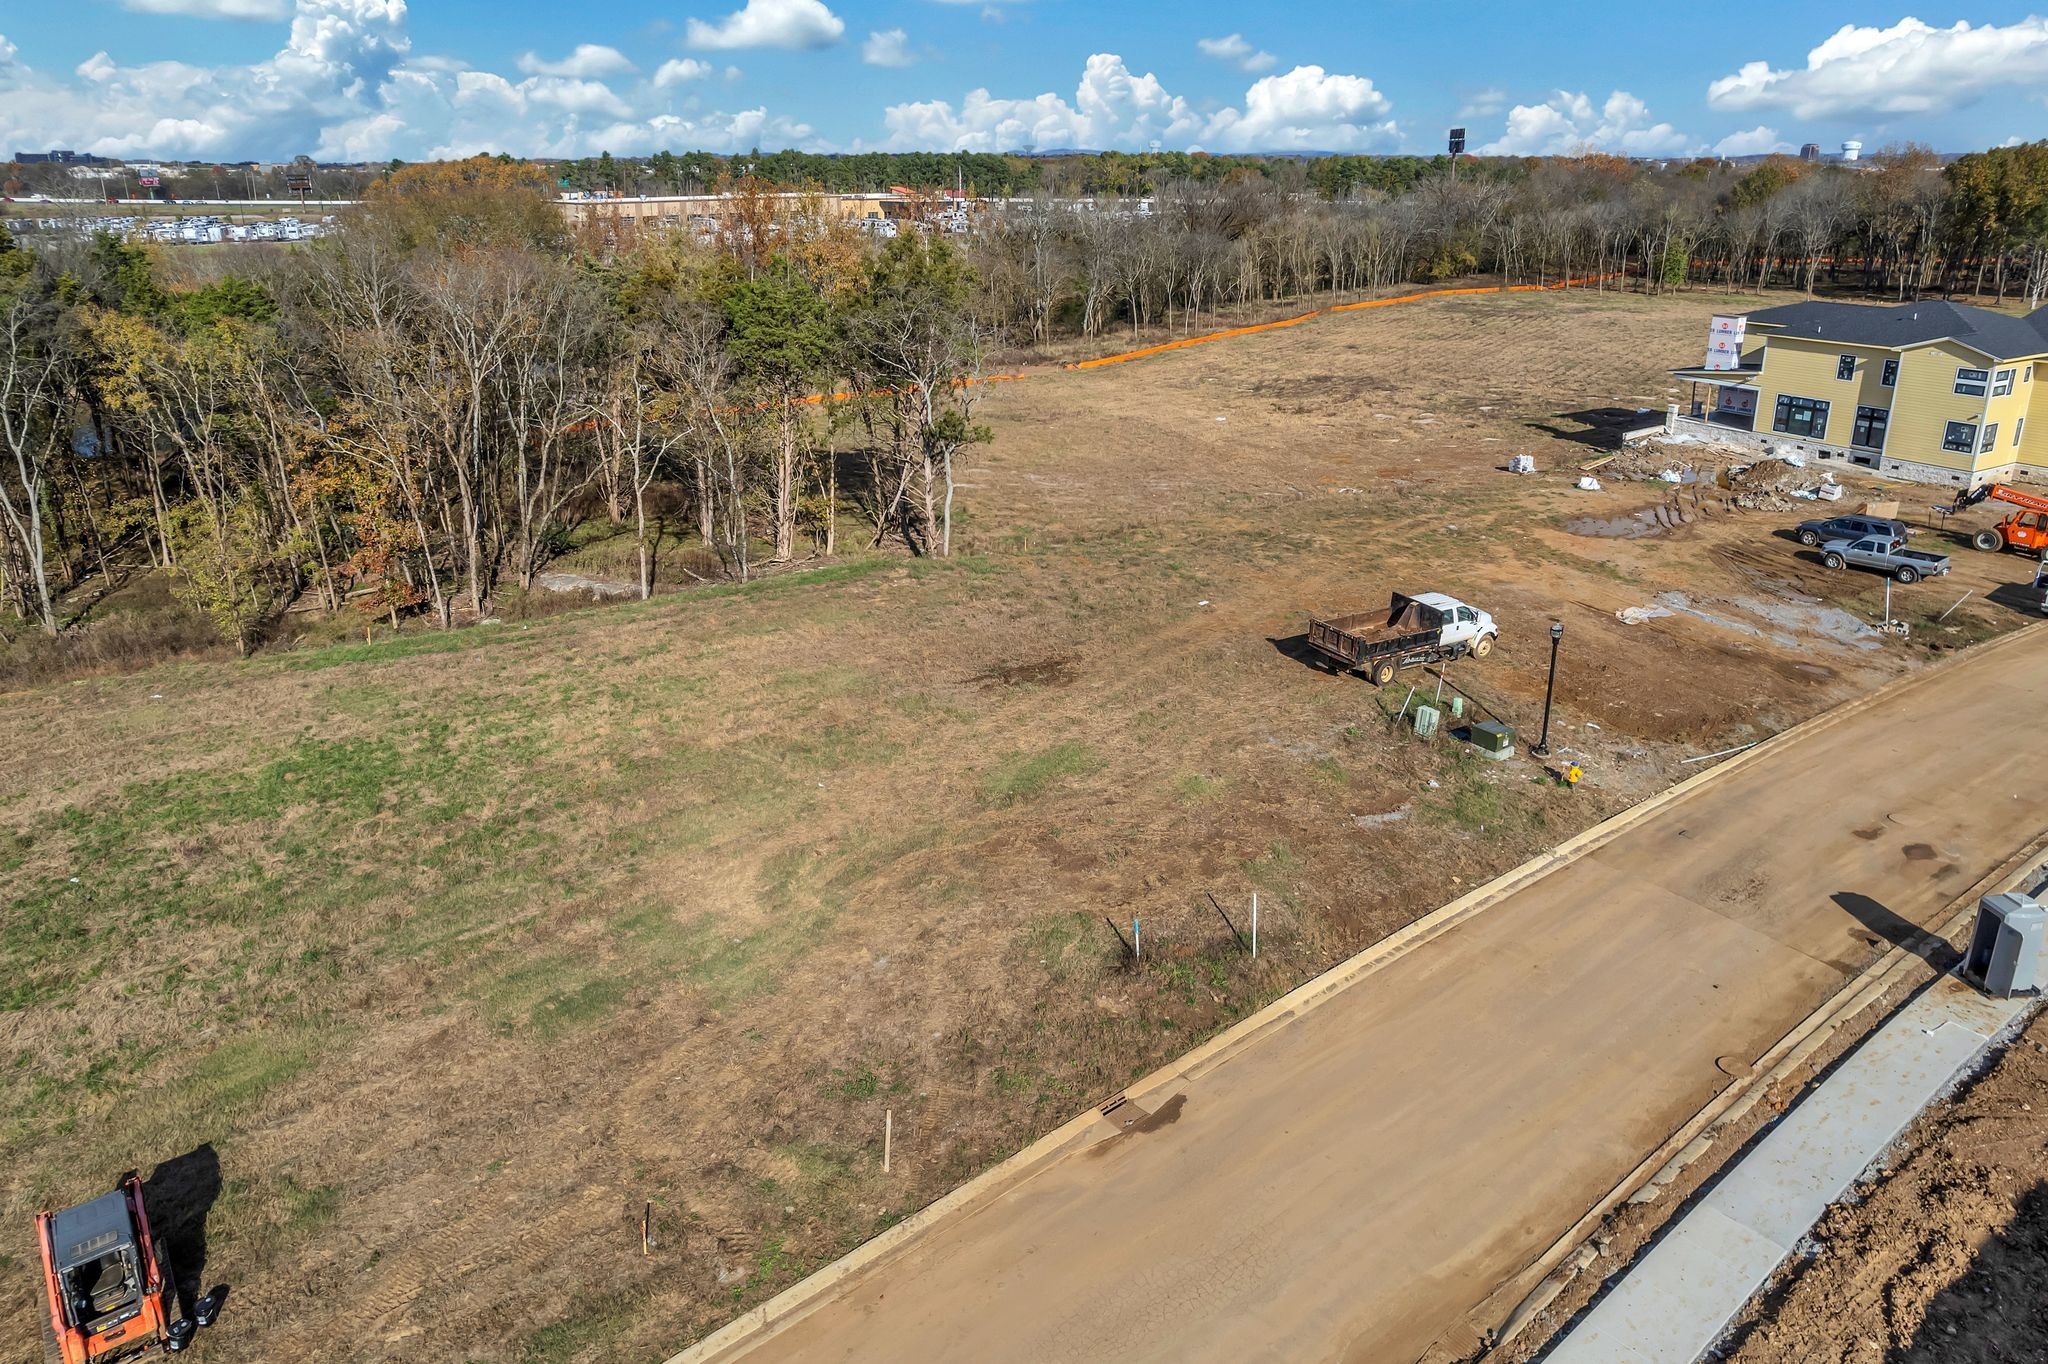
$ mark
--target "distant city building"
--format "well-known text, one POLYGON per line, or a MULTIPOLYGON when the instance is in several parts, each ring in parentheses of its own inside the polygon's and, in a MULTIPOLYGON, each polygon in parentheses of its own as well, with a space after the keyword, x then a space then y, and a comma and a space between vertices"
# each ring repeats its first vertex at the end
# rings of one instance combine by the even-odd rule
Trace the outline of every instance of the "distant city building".
POLYGON ((1819 144, 1814 142, 1808 142, 1801 147, 1799 154, 1801 160, 1807 162, 1817 162, 1821 160, 1822 153, 1819 144))
POLYGON ((51 164, 70 166, 99 166, 115 164, 109 160, 90 153, 83 153, 66 149, 55 149, 45 152, 15 151, 12 159, 20 165, 51 164))

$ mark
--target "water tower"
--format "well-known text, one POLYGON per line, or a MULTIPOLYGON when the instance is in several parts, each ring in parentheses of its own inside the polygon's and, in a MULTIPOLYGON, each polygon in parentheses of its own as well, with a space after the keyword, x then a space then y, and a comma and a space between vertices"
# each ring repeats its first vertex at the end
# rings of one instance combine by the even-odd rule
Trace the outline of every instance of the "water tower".
POLYGON ((1859 160, 1863 145, 1860 141, 1848 140, 1841 144, 1842 158, 1844 162, 1855 162, 1859 160))

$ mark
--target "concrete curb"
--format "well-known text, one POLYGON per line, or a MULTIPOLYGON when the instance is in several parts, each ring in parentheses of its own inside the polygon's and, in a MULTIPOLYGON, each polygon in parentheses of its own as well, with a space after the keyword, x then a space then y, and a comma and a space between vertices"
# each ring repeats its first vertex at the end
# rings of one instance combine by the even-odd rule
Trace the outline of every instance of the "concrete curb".
POLYGON ((1797 1106, 1608 1286, 1609 1290, 1569 1328, 1546 1358, 1557 1364, 1690 1364, 1708 1350, 1831 1206, 1901 1138, 1928 1106, 1980 1068, 1986 1054, 2015 1032, 2039 1006, 2038 998, 1989 999, 1951 974, 1939 977, 1858 1044, 1838 1069, 1804 1095, 1797 1106))
MULTIPOLYGON (((1545 1275, 1508 1313, 1488 1342, 1491 1351, 1508 1345, 1569 1286, 1591 1260, 1565 1262, 1604 1219, 1625 1203, 1653 1202, 1683 1171, 1710 1151, 1722 1132, 1739 1123, 1780 1083, 1799 1071, 1830 1040, 1899 985, 1921 958, 1908 948, 1894 947, 1838 990, 1761 1056, 1751 1074, 1728 1085, 1652 1152, 1529 1267, 1512 1279, 1491 1301, 1500 1300, 1538 1275, 1545 1275)), ((1950 903, 1950 913, 1931 934, 1952 941, 1969 923, 1981 895, 2023 887, 2040 876, 2042 853, 2048 853, 2048 832, 2023 847, 1950 903)))
MULTIPOLYGON (((2030 625, 1944 659, 1792 727, 1617 814, 1421 918, 1308 981, 1174 1061, 1125 1088, 1121 1095, 1136 1100, 1189 1076, 1211 1070, 1250 1048, 1270 1027, 1301 1014, 1505 898, 1509 894, 1592 851, 1702 787, 1805 736, 1833 726, 1894 695, 1927 684, 1961 662, 2048 631, 2046 622, 2030 625)), ((1110 1135, 1099 1109, 1119 1096, 1111 1096, 909 1217, 666 1360, 664 1364, 705 1364, 809 1313, 850 1277, 882 1264, 932 1226, 951 1216, 964 1215, 997 1195, 1022 1184, 1093 1133, 1110 1135)))

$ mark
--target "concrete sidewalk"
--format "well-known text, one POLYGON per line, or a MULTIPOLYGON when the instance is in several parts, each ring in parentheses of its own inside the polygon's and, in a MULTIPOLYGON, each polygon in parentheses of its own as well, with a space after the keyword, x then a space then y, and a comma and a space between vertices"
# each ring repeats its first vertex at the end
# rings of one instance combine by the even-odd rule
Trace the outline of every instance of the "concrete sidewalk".
POLYGON ((2032 1008, 2034 999, 1989 999, 1950 975, 1937 981, 1868 1039, 1715 1185, 1546 1356, 1548 1364, 1694 1364, 1827 1209, 1999 1035, 2032 1008))
POLYGON ((1765 745, 1723 772, 1597 835, 1482 908, 1348 965, 1133 1089, 1111 1116, 1086 1115, 997 1172, 745 1317, 677 1360, 978 1361, 1404 1361, 1475 1345, 1506 1309, 1487 1303, 1819 1005, 2025 848, 2042 830, 2036 787, 2048 735, 2009 723, 2048 702, 2048 634, 2030 631, 1931 671, 1765 745))

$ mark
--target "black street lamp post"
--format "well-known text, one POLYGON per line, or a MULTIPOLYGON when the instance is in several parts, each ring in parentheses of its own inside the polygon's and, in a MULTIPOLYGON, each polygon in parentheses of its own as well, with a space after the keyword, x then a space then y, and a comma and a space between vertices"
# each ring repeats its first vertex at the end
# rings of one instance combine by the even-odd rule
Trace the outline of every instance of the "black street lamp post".
POLYGON ((1558 649, 1564 630, 1562 622, 1553 622, 1550 628, 1550 635, 1552 645, 1541 738, 1531 751, 1533 756, 1546 757, 1550 754, 1548 738, 1557 667, 1558 649))

